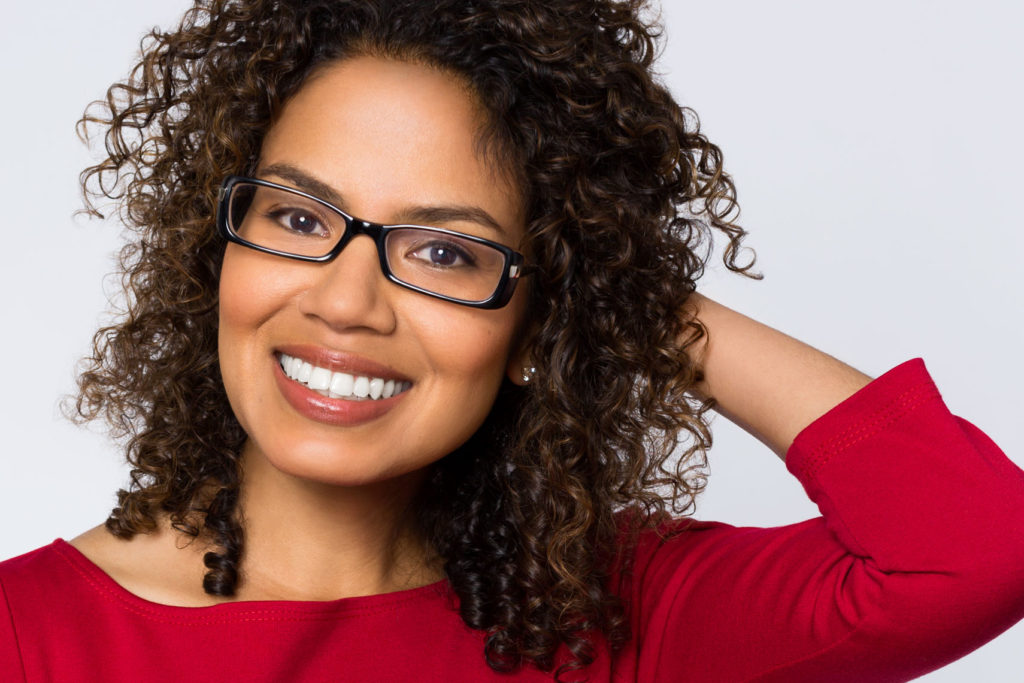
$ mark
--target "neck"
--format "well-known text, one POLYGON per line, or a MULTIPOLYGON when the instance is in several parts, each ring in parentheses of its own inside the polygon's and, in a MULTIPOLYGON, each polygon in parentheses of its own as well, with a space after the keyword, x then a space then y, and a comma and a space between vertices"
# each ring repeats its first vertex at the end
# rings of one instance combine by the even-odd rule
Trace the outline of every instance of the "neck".
POLYGON ((424 470, 361 486, 336 486, 299 478, 278 470, 249 444, 243 452, 243 476, 240 509, 245 536, 238 600, 331 600, 347 597, 378 594, 418 587, 442 579, 440 564, 415 532, 411 502, 426 474, 424 470))

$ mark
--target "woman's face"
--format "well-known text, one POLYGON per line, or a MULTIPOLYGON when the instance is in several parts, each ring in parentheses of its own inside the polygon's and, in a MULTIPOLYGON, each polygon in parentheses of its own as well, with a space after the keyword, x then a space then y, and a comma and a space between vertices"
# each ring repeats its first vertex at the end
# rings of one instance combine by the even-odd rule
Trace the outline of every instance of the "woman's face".
MULTIPOLYGON (((223 379, 233 411, 248 434, 247 456, 265 457, 278 471, 336 485, 363 485, 416 471, 448 454, 472 435, 489 412, 504 374, 519 376, 513 341, 525 315, 526 288, 521 285, 504 309, 482 310, 435 299, 391 283, 382 274, 373 240, 357 235, 331 263, 309 263, 268 255, 234 244, 227 246, 220 283, 219 354, 223 379), (316 367, 366 378, 411 382, 409 389, 388 399, 331 399, 286 376, 281 367, 283 353, 316 367)), ((481 115, 473 98, 455 77, 425 66, 362 56, 333 64, 317 72, 285 107, 263 142, 257 176, 328 199, 348 214, 381 224, 424 223, 421 216, 434 215, 433 225, 478 235, 518 249, 525 230, 521 197, 478 152, 477 139, 481 115), (444 211, 453 207, 484 211, 501 231, 464 211, 444 211)))

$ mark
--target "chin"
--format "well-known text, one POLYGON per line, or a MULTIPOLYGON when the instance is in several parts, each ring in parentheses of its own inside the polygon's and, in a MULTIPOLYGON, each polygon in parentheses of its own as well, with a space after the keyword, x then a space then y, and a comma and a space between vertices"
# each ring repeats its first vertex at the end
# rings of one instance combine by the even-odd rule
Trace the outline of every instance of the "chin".
POLYGON ((371 454, 365 449, 340 449, 337 443, 326 444, 313 442, 302 444, 290 443, 287 448, 269 448, 265 450, 254 444, 246 449, 246 469, 262 469, 261 465, 267 466, 275 472, 288 477, 330 486, 345 487, 365 486, 401 478, 423 469, 424 465, 383 460, 378 453, 371 454))

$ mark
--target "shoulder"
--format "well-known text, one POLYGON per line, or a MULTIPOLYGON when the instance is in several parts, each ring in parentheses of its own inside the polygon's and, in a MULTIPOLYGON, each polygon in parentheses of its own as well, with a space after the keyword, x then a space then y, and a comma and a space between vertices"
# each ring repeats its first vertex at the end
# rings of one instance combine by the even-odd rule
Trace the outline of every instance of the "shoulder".
POLYGON ((219 602, 201 590, 204 572, 203 555, 209 548, 207 544, 186 538, 172 528, 168 520, 162 519, 152 532, 139 533, 129 539, 117 538, 101 524, 69 542, 94 573, 100 573, 104 584, 113 584, 137 597, 156 603, 192 607, 206 606, 219 602))
POLYGON ((28 589, 52 584, 54 580, 71 569, 66 556, 68 544, 60 538, 52 543, 13 558, 0 562, 0 585, 7 594, 13 591, 21 592, 28 589))
POLYGON ((71 609, 95 591, 99 584, 95 567, 91 567, 87 559, 63 539, 58 539, 50 544, 0 563, 0 591, 3 595, 0 607, 15 623, 33 620, 46 620, 49 616, 71 609))
POLYGON ((630 543, 635 538, 638 549, 645 548, 657 548, 674 539, 678 542, 694 541, 707 534, 718 532, 726 532, 737 528, 726 523, 709 520, 701 520, 691 517, 673 517, 665 513, 653 513, 646 519, 638 508, 633 507, 620 510, 614 514, 621 543, 630 543))
POLYGON ((686 555, 691 558, 738 533, 742 533, 743 529, 721 522, 695 519, 691 517, 672 517, 666 514, 657 515, 645 520, 636 508, 628 508, 615 513, 619 533, 618 544, 620 555, 619 562, 626 561, 627 574, 642 575, 655 565, 686 555))
POLYGON ((164 566, 163 558, 154 557, 150 549, 153 545, 146 537, 125 541, 112 536, 100 525, 68 541, 57 539, 50 544, 0 563, 0 582, 8 596, 9 605, 15 595, 14 602, 29 604, 47 594, 67 594, 86 584, 105 589, 110 582, 121 583, 123 578, 132 576, 132 570, 147 566, 157 571, 164 566))
POLYGON ((75 571, 65 555, 65 551, 72 550, 63 540, 58 539, 52 543, 19 556, 0 562, 0 680, 23 680, 22 650, 19 646, 19 632, 24 639, 26 632, 32 633, 34 624, 44 624, 54 615, 53 611, 78 591, 74 588, 75 571))

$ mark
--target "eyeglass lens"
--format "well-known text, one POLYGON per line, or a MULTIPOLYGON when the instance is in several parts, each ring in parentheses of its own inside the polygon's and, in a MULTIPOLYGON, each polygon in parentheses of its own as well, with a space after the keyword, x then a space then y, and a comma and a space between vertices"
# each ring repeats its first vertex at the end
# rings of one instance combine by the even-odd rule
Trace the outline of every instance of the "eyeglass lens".
MULTIPOLYGON (((405 226, 388 229, 385 238, 385 259, 393 276, 405 283, 443 296, 471 302, 487 301, 495 292, 505 271, 506 254, 491 246, 438 229, 405 226)), ((232 188, 228 214, 230 227, 242 239, 255 245, 285 253, 308 257, 321 257, 330 253, 344 236, 347 228, 345 217, 320 202, 286 190, 248 183, 237 183, 232 188)))

